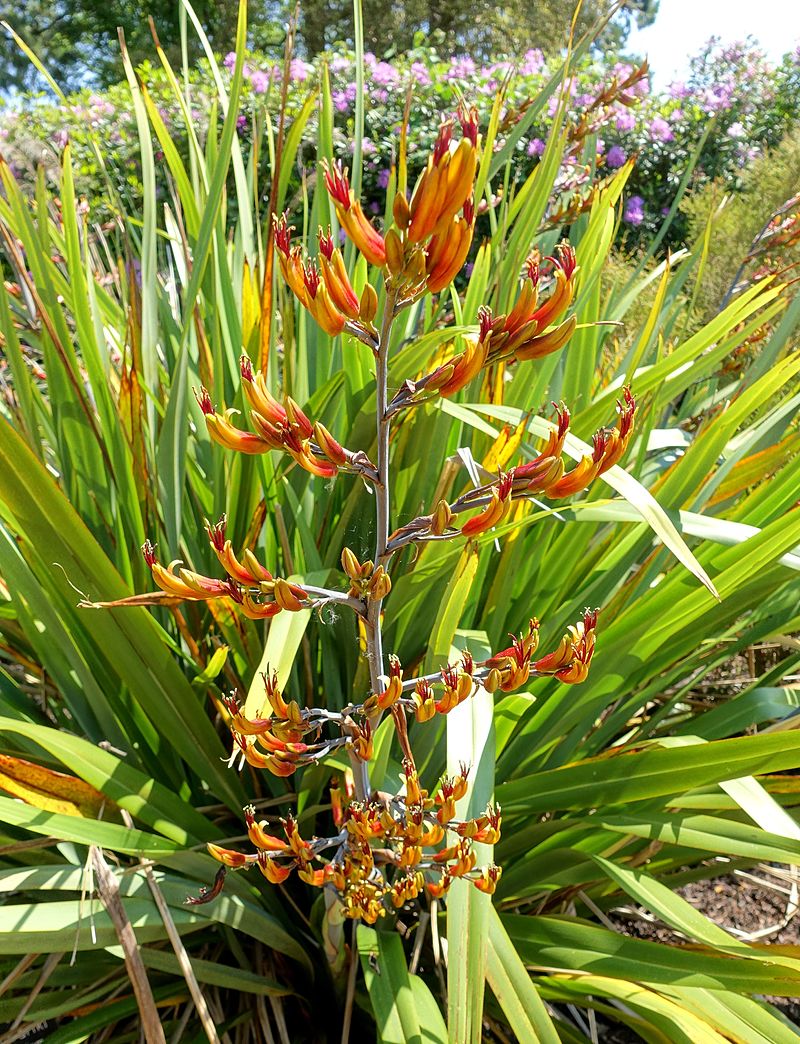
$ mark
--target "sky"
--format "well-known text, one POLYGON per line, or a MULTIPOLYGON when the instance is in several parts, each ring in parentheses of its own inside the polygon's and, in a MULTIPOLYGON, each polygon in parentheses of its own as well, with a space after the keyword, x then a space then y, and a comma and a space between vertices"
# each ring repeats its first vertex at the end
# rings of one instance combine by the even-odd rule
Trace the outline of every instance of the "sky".
POLYGON ((660 0, 659 11, 654 24, 640 31, 634 30, 629 40, 630 50, 649 56, 654 85, 660 89, 674 79, 680 79, 688 69, 688 57, 700 50, 703 43, 712 35, 721 36, 723 44, 745 39, 749 35, 755 37, 771 59, 777 60, 800 43, 800 2, 796 0, 660 0))

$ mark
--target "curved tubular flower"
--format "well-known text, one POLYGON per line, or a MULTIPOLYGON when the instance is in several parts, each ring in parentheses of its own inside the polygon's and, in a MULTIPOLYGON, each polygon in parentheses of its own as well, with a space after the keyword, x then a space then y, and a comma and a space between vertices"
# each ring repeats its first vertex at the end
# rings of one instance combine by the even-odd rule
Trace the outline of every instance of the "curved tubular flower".
POLYGON ((449 225, 441 232, 433 236, 428 245, 425 264, 427 276, 425 287, 430 293, 436 293, 449 285, 464 265, 472 241, 475 217, 474 201, 470 195, 464 204, 462 214, 454 217, 449 225))
POLYGON ((263 580, 272 580, 272 575, 257 560, 250 550, 245 551, 246 567, 237 559, 232 549, 231 541, 225 537, 227 520, 224 514, 214 526, 206 520, 205 524, 211 545, 220 563, 231 578, 242 584, 258 585, 263 580))
POLYGON ((488 530, 500 524, 507 516, 511 506, 511 495, 513 487, 513 475, 509 473, 501 476, 497 485, 491 489, 489 501, 480 513, 467 521, 461 528, 462 535, 469 537, 475 536, 488 530))
POLYGON ((180 567, 180 560, 173 560, 166 568, 157 561, 154 546, 147 540, 142 547, 142 553, 156 583, 161 590, 180 599, 189 601, 194 600, 198 601, 231 595, 231 587, 228 581, 212 579, 180 567))
POLYGON ((575 625, 571 626, 556 650, 536 661, 533 666, 537 673, 554 675, 560 681, 570 684, 580 683, 586 680, 595 647, 598 611, 586 609, 582 620, 575 625))
POLYGON ((458 118, 462 129, 461 142, 453 142, 453 120, 448 120, 441 124, 433 151, 412 195, 409 207, 409 222, 407 234, 409 243, 419 243, 445 230, 449 223, 471 196, 476 170, 479 140, 477 110, 460 109, 458 118))
POLYGON ((205 388, 201 388, 200 394, 195 393, 206 423, 207 429, 211 438, 225 448, 248 454, 260 454, 279 447, 268 438, 243 431, 235 427, 229 420, 230 415, 237 413, 236 409, 227 409, 224 414, 217 413, 212 404, 209 393, 205 388))
POLYGON ((338 220, 348 236, 369 263, 381 267, 386 263, 386 251, 384 239, 364 215, 360 202, 356 200, 350 187, 348 175, 339 161, 331 165, 323 161, 325 183, 336 210, 338 220))
POLYGON ((352 286, 344 262, 342 252, 335 246, 329 226, 327 233, 323 232, 322 227, 318 229, 319 257, 322 277, 334 306, 350 320, 358 319, 361 313, 361 303, 352 286))

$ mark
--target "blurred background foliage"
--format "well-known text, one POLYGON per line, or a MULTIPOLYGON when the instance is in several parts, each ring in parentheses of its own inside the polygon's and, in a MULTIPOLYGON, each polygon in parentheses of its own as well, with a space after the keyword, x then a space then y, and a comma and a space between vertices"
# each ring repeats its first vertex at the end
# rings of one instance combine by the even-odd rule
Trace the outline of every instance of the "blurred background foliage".
MULTIPOLYGON (((50 71, 58 71, 62 87, 105 87, 123 77, 117 41, 119 27, 124 31, 134 66, 152 55, 148 18, 154 19, 167 56, 178 65, 181 45, 178 5, 169 0, 146 0, 142 3, 104 0, 26 0, 22 22, 19 5, 1 0, 0 17, 22 35, 50 71)), ((480 59, 538 48, 549 54, 557 53, 565 45, 575 6, 571 0, 541 0, 534 9, 518 0, 500 5, 462 0, 404 0, 387 7, 376 0, 367 0, 363 8, 366 49, 386 56, 411 49, 427 38, 444 53, 465 51, 480 59)), ((354 45, 353 7, 342 0, 312 0, 303 6, 297 26, 298 53, 308 58, 333 46, 354 45)), ((286 26, 294 12, 294 4, 285 0, 248 0, 248 44, 279 57, 285 42, 286 26)), ((630 0, 598 37, 595 48, 622 49, 632 24, 649 25, 657 14, 658 0, 630 0)), ((237 4, 201 1, 194 7, 216 52, 225 54, 235 38, 237 4)), ((0 35, 0 89, 7 91, 42 86, 41 77, 7 35, 0 35)), ((587 0, 581 6, 576 25, 580 35, 620 5, 609 0, 587 0)), ((195 37, 185 41, 192 61, 202 55, 202 48, 195 37)))

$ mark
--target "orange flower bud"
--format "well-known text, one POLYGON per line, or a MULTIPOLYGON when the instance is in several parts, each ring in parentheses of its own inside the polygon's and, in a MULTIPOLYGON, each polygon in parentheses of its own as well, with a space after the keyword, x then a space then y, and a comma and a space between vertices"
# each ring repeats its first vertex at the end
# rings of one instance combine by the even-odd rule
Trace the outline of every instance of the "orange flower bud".
POLYGON ((386 234, 385 238, 386 264, 389 270, 392 275, 398 275, 403 271, 405 263, 404 250, 398 234, 394 228, 390 228, 386 234))
POLYGON ((391 579, 382 566, 378 566, 367 585, 367 592, 370 598, 377 601, 386 597, 391 590, 391 579))
POLYGON ((445 500, 440 500, 431 518, 430 531, 436 535, 443 535, 450 526, 453 516, 452 512, 448 504, 445 500))
POLYGON ((523 342, 514 352, 517 361, 526 361, 541 358, 563 348, 572 336, 577 326, 577 317, 574 315, 547 333, 531 337, 523 342))
POLYGON ((428 246, 426 253, 427 289, 433 293, 439 292, 452 281, 464 265, 472 240, 474 220, 474 205, 470 197, 464 205, 463 216, 455 217, 445 231, 433 237, 428 246))
POLYGON ((365 283, 359 303, 359 316, 362 321, 369 324, 373 322, 377 313, 378 301, 377 290, 369 283, 365 283))
POLYGON ((408 201, 404 193, 398 191, 394 196, 392 209, 394 221, 401 234, 407 230, 410 220, 410 213, 408 201))
POLYGON ((343 467, 347 465, 348 461, 347 455, 343 447, 337 442, 326 428, 320 422, 316 422, 313 428, 313 436, 320 451, 325 457, 329 461, 339 467, 343 467))
POLYGON ((513 475, 509 473, 502 476, 497 485, 491 490, 491 499, 479 514, 470 519, 462 526, 461 531, 464 536, 471 537, 487 531, 499 524, 504 520, 511 506, 511 500, 510 496, 513 484, 513 475))
POLYGON ((304 602, 308 600, 304 591, 296 585, 292 584, 281 578, 275 578, 273 592, 276 603, 283 609, 294 612, 300 611, 304 606, 304 602))

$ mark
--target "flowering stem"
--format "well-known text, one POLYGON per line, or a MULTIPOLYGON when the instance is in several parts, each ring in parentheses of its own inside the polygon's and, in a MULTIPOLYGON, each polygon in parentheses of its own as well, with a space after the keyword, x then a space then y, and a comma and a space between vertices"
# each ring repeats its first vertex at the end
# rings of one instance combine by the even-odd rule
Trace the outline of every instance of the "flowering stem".
MULTIPOLYGON (((375 485, 376 511, 376 547, 374 559, 376 566, 386 557, 390 522, 389 441, 391 419, 387 416, 388 400, 388 358, 391 330, 397 303, 397 291, 390 287, 387 291, 378 343, 374 350, 376 362, 376 396, 377 466, 378 480, 375 485)), ((384 671, 384 662, 380 616, 383 599, 370 599, 367 604, 366 623, 367 653, 372 691, 376 693, 382 690, 380 678, 384 671)), ((350 758, 353 771, 356 795, 362 801, 371 794, 368 766, 354 755, 351 748, 350 758)), ((374 728, 377 722, 371 722, 374 728)))
MULTIPOLYGON (((378 448, 377 453, 378 482, 375 487, 376 499, 376 547, 374 559, 377 567, 386 556, 389 534, 390 516, 389 439, 391 421, 387 415, 388 403, 388 359, 390 335, 397 301, 397 292, 390 287, 387 291, 378 346, 375 352, 376 362, 376 421, 378 448)), ((367 638, 372 692, 380 691, 379 677, 384 673, 384 663, 380 617, 382 604, 382 599, 369 601, 367 618, 367 638)))

